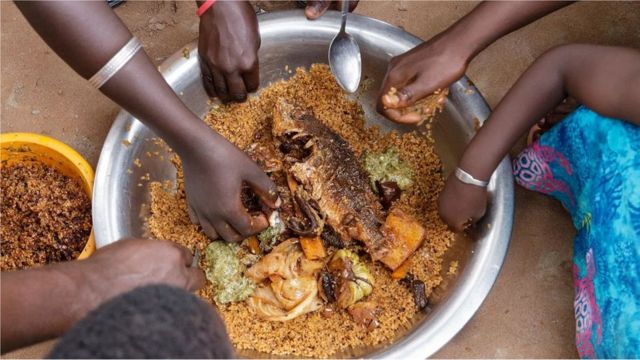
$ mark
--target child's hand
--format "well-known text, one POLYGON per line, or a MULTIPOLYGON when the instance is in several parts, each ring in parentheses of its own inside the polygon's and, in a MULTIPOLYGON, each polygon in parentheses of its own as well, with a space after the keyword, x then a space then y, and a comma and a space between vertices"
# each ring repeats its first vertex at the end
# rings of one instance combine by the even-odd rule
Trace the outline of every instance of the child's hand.
POLYGON ((398 109, 407 107, 440 89, 444 89, 464 75, 467 66, 468 58, 463 48, 456 43, 437 37, 424 43, 405 53, 391 59, 382 85, 380 90, 377 110, 393 121, 401 123, 414 123, 422 117, 411 112, 403 115, 398 109), (385 95, 392 87, 397 88, 398 102, 390 102, 385 95))
POLYGON ((217 134, 181 155, 185 182, 186 195, 189 206, 189 214, 192 222, 200 224, 203 230, 212 240, 219 236, 228 242, 238 242, 253 234, 260 232, 268 226, 268 221, 265 215, 251 216, 244 207, 241 200, 241 187, 245 181, 267 206, 273 208, 277 207, 278 197, 275 185, 265 173, 248 157, 231 143, 217 134))
POLYGON ((473 185, 463 183, 452 174, 447 180, 445 186, 438 199, 438 207, 439 213, 443 221, 454 231, 459 232, 464 230, 475 223, 483 217, 486 211, 488 195, 485 188, 473 185))

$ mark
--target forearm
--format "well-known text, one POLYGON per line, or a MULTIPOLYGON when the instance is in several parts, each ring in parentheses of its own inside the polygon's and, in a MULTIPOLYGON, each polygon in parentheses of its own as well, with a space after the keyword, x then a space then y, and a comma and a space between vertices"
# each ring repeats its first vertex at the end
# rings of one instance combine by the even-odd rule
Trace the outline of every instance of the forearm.
MULTIPOLYGON (((85 78, 89 78, 99 70, 132 36, 126 27, 105 2, 16 2, 18 7, 33 27, 54 51, 77 72, 85 78)), ((125 66, 100 89, 107 96, 152 128, 179 152, 181 145, 191 143, 191 138, 206 135, 210 136, 212 132, 209 128, 187 109, 164 80, 155 67, 143 51, 139 51, 125 66)))
POLYGON ((84 296, 87 295, 81 290, 82 278, 82 273, 74 270, 76 263, 64 263, 66 264, 53 265, 37 269, 1 273, 1 330, 2 334, 1 343, 3 353, 14 349, 56 337, 61 335, 86 312, 84 296))
POLYGON ((169 241, 145 239, 123 239, 98 250, 89 259, 47 265, 32 269, 1 273, 1 348, 3 352, 52 338, 60 336, 91 311, 110 299, 141 286, 160 283, 195 291, 204 285, 204 275, 199 268, 190 266, 193 260, 190 250, 169 241))
POLYGON ((561 57, 553 54, 547 53, 537 60, 518 80, 501 101, 468 145, 459 164, 461 168, 480 180, 488 180, 497 166, 522 134, 540 119, 551 109, 565 98, 561 65, 563 61, 561 57))
POLYGON ((543 117, 568 95, 572 96, 580 103, 603 115, 621 119, 640 125, 640 109, 637 104, 640 97, 640 51, 629 49, 577 44, 556 48, 546 53, 533 64, 521 77, 500 103, 468 146, 460 162, 460 167, 469 172, 479 179, 487 180, 502 159, 516 142, 529 128, 543 117))
POLYGON ((503 36, 524 26, 544 16, 572 3, 571 1, 487 1, 481 3, 465 16, 440 35, 450 38, 460 46, 469 62, 479 53, 491 44, 503 36))

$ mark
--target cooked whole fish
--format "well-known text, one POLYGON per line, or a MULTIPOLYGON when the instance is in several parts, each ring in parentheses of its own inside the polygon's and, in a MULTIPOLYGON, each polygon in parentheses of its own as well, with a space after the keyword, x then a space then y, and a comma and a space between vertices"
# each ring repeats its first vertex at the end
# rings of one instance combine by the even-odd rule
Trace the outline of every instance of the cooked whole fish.
POLYGON ((313 230, 319 236, 324 224, 328 224, 347 245, 354 239, 363 242, 368 252, 375 261, 383 258, 388 250, 383 235, 380 230, 382 215, 381 205, 370 187, 368 175, 347 142, 317 119, 311 113, 280 99, 276 104, 273 115, 272 132, 280 150, 284 153, 285 167, 300 185, 296 189, 298 202, 309 202, 308 206, 301 205, 307 218, 309 210, 319 212, 311 222, 317 225, 313 230))

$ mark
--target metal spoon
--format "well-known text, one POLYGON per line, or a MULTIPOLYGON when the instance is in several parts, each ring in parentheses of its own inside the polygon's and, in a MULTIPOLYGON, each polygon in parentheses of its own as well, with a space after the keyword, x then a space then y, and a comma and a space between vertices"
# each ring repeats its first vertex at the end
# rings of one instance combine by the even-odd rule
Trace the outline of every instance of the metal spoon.
POLYGON ((340 86, 349 93, 355 92, 358 88, 360 82, 362 69, 360 49, 357 43, 353 37, 345 31, 349 5, 349 1, 346 0, 342 2, 342 24, 339 32, 330 44, 329 53, 329 63, 331 70, 340 86))

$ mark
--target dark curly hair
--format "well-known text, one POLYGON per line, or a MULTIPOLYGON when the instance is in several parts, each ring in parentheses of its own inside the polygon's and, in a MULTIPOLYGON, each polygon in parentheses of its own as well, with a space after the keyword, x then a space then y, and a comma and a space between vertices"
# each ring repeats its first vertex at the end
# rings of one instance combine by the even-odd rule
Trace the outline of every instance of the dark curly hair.
POLYGON ((234 354, 233 348, 226 333, 223 322, 212 306, 181 289, 164 285, 155 285, 138 288, 112 299, 91 312, 62 337, 48 357, 53 358, 232 358, 234 354))

